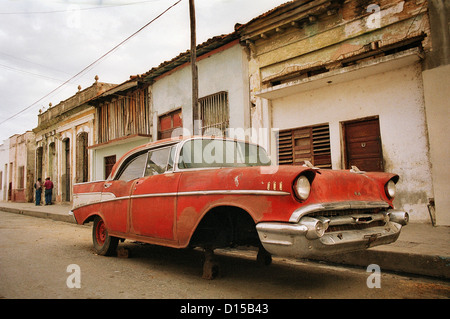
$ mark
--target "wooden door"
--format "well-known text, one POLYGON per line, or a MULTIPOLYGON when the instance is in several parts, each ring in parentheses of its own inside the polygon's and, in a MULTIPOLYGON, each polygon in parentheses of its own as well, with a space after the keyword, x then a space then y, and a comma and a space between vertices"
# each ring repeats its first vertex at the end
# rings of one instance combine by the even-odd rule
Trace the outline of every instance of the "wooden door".
POLYGON ((346 168, 351 168, 351 166, 356 166, 363 171, 384 171, 379 122, 378 118, 374 118, 366 120, 355 121, 344 123, 344 130, 346 158, 346 168))

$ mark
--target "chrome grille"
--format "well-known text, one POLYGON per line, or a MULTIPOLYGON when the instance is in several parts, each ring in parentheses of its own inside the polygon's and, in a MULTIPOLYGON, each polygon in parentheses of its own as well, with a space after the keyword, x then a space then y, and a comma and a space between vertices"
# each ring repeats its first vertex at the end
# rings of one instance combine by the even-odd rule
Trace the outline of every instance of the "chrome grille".
POLYGON ((379 220, 381 221, 376 221, 366 224, 349 224, 343 225, 329 226, 326 232, 335 232, 340 231, 357 230, 366 229, 368 228, 384 226, 386 222, 379 220))
POLYGON ((345 216, 357 214, 376 214, 380 212, 382 210, 379 208, 371 208, 369 209, 357 209, 335 210, 331 210, 317 211, 309 214, 306 216, 315 217, 329 217, 327 218, 338 216, 345 216))
POLYGON ((382 208, 367 208, 363 209, 356 209, 334 210, 317 211, 309 214, 307 216, 315 218, 326 218, 330 220, 329 226, 326 232, 332 232, 354 230, 368 229, 368 228, 384 226, 386 222, 382 208))

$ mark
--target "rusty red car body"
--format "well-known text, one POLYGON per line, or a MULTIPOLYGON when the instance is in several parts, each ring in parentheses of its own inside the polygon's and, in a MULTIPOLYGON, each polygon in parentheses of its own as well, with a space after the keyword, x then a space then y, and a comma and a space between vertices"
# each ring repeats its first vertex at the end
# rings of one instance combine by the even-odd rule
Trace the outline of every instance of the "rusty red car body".
POLYGON ((105 180, 74 185, 74 205, 72 210, 77 223, 82 224, 95 220, 93 233, 94 247, 99 254, 107 254, 112 252, 118 239, 130 239, 142 242, 179 248, 198 246, 212 249, 225 246, 254 245, 271 254, 285 256, 302 257, 319 256, 362 249, 395 241, 408 220, 407 213, 393 209, 393 188, 399 177, 395 174, 361 172, 355 168, 349 171, 316 169, 310 165, 296 166, 270 166, 264 151, 257 145, 228 139, 208 137, 192 137, 170 139, 144 145, 129 152, 116 163, 109 178, 105 180))

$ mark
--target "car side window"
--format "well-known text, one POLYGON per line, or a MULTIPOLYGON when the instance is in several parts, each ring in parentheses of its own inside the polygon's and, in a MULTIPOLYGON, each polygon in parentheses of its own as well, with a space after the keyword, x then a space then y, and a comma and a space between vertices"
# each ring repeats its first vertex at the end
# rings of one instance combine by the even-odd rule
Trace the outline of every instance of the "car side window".
POLYGON ((145 176, 149 176, 161 174, 165 172, 166 172, 168 164, 169 158, 169 156, 171 148, 167 147, 165 148, 159 149, 151 151, 148 152, 148 159, 146 168, 145 172, 145 176))
POLYGON ((143 154, 139 155, 133 159, 132 159, 125 164, 125 166, 117 179, 122 180, 129 181, 138 178, 142 177, 144 173, 144 170, 147 158, 147 152, 143 153, 143 154))

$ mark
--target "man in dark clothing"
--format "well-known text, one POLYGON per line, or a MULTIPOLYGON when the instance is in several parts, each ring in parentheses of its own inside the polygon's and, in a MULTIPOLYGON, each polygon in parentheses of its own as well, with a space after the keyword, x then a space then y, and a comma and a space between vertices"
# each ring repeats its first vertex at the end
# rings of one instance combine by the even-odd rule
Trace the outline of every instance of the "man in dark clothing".
POLYGON ((35 197, 35 202, 36 206, 39 206, 41 201, 42 187, 41 178, 38 178, 34 186, 35 190, 36 198, 35 197))
POLYGON ((45 194, 45 205, 51 205, 52 203, 52 190, 54 186, 52 180, 51 182, 50 177, 47 177, 45 183, 44 182, 45 194))

